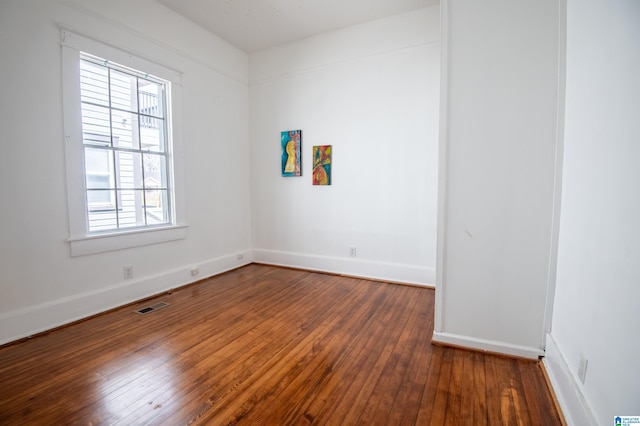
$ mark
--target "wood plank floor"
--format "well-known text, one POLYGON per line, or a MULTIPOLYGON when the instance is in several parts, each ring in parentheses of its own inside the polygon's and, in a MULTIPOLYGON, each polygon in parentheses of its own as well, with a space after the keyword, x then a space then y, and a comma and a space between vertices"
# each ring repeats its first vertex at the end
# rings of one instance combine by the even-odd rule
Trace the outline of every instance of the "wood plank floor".
POLYGON ((555 425, 562 424, 538 363, 432 345, 434 290, 307 272, 254 264, 141 303, 130 306, 0 349, 0 425, 12 424, 136 424, 361 425, 555 425), (142 316, 132 311, 162 301, 171 305, 142 316))

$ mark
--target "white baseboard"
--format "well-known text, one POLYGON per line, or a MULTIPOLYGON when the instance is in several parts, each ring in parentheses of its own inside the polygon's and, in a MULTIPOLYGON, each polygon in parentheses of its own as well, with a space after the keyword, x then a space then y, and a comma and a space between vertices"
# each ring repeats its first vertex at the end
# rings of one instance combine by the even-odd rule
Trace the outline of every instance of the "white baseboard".
POLYGON ((543 365, 546 371, 557 399, 558 403, 568 425, 575 425, 596 426, 597 424, 588 403, 581 390, 575 378, 564 359, 561 351, 551 334, 547 334, 546 339, 546 354, 543 360, 543 365))
POLYGON ((344 258, 302 254, 289 252, 269 250, 253 249, 253 258, 255 262, 280 266, 299 268, 315 271, 347 275, 386 281, 430 287, 435 287, 435 268, 422 267, 411 265, 370 261, 353 258, 344 258))
POLYGON ((476 338, 449 333, 441 332, 434 332, 431 340, 435 343, 466 348, 488 352, 530 359, 536 359, 544 355, 544 351, 538 348, 511 344, 483 339, 476 338))
POLYGON ((198 262, 199 274, 191 277, 191 270, 194 264, 190 264, 182 267, 161 272, 153 275, 125 281, 99 290, 83 293, 20 309, 0 314, 0 345, 17 340, 119 307, 211 276, 216 275, 252 262, 250 251, 242 253, 244 259, 238 259, 238 254, 229 255, 198 262))

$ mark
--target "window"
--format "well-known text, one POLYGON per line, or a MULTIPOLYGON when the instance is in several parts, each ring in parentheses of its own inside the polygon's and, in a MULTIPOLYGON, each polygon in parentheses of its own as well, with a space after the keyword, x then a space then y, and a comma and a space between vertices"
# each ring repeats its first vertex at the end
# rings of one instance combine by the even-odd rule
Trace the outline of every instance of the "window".
POLYGON ((153 63, 79 35, 63 30, 63 81, 67 167, 67 182, 69 191, 70 241, 72 255, 80 255, 160 242, 184 237, 186 233, 183 215, 183 198, 180 189, 181 168, 176 155, 180 150, 178 134, 179 121, 175 109, 179 106, 180 74, 153 63))
POLYGON ((80 89, 88 224, 90 233, 128 228, 169 224, 171 220, 171 206, 172 198, 167 184, 171 171, 170 163, 167 159, 167 120, 165 105, 169 103, 168 82, 136 70, 129 69, 104 59, 80 52, 80 89))

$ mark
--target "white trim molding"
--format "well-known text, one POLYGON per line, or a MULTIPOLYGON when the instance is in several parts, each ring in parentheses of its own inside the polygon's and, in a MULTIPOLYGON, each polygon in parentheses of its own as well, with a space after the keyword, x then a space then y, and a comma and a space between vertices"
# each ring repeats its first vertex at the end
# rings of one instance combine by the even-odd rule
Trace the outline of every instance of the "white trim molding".
POLYGON ((432 343, 450 346, 469 348, 481 351, 529 359, 537 359, 544 355, 544 351, 539 348, 518 345, 495 341, 465 336, 450 333, 434 331, 432 339, 432 343))
POLYGON ((187 238, 188 225, 179 225, 154 228, 139 229, 134 231, 119 233, 114 233, 98 234, 66 239, 70 245, 71 256, 78 256, 105 252, 146 245, 153 244, 187 238))
POLYGON ((449 86, 449 0, 441 0, 440 15, 441 47, 440 78, 439 140, 438 155, 438 189, 437 212, 437 241, 436 264, 436 287, 434 313, 434 330, 439 332, 443 330, 444 324, 443 308, 444 302, 445 260, 447 233, 446 233, 448 201, 447 197, 448 169, 448 136, 449 131, 448 110, 449 86))
MULTIPOLYGON (((558 5, 559 16, 558 27, 559 46, 558 51, 558 80, 557 91, 558 95, 557 110, 556 148, 555 152, 554 185, 552 219, 552 227, 548 275, 546 284, 547 288, 544 321, 544 333, 550 333, 551 331, 557 271, 562 193, 563 162, 564 144, 565 102, 566 94, 566 53, 567 7, 566 0, 559 0, 558 5)), ((542 335, 542 344, 545 345, 545 335, 542 335)))
POLYGON ((597 424, 589 405, 576 380, 565 360, 560 349, 551 334, 547 334, 546 339, 546 353, 543 359, 543 365, 555 394, 559 405, 567 422, 568 425, 575 425, 596 426, 597 424))

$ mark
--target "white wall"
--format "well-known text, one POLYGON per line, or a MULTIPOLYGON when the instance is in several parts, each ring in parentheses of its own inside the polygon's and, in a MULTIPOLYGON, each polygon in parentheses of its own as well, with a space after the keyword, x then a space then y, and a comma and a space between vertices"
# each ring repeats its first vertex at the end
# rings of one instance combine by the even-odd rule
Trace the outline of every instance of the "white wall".
POLYGON ((97 0, 69 1, 30 0, 26 1, 1 1, 0 6, 0 94, 0 122, 2 150, 0 157, 1 212, 0 235, 0 343, 8 341, 190 282, 189 268, 199 264, 201 273, 198 279, 250 261, 251 235, 249 183, 248 94, 248 56, 151 0, 132 2, 124 0, 105 2, 97 0), (69 230, 66 195, 62 109, 60 31, 62 27, 125 49, 183 73, 183 138, 188 238, 178 241, 93 255, 70 258, 68 242, 69 230), (134 279, 124 281, 123 265, 133 265, 134 279), (236 255, 242 252, 247 254, 241 262, 236 255))
POLYGON ((438 107, 439 91, 439 10, 436 6, 326 34, 250 55, 251 134, 253 239, 255 260, 264 262, 420 284, 435 284, 438 107), (281 177, 280 172, 280 131, 296 129, 303 131, 302 177, 281 177), (332 186, 311 186, 311 154, 313 145, 333 145, 332 186), (357 247, 357 258, 349 257, 349 247, 357 247))
POLYGON ((636 363, 640 360, 640 271, 640 192, 637 187, 640 180, 640 3, 634 0, 569 0, 567 14, 567 60, 566 113, 561 224, 559 243, 558 268, 552 330, 549 340, 554 346, 546 361, 554 376, 556 391, 571 424, 587 424, 584 420, 593 414, 592 424, 612 424, 616 415, 640 415, 640 374, 636 363), (589 360, 584 385, 578 380, 577 372, 581 353, 589 360))
POLYGON ((542 354, 552 246, 554 200, 559 60, 558 1, 514 2, 508 0, 466 1, 443 1, 445 66, 443 71, 442 174, 438 288, 437 292, 435 341, 534 358, 542 354))

